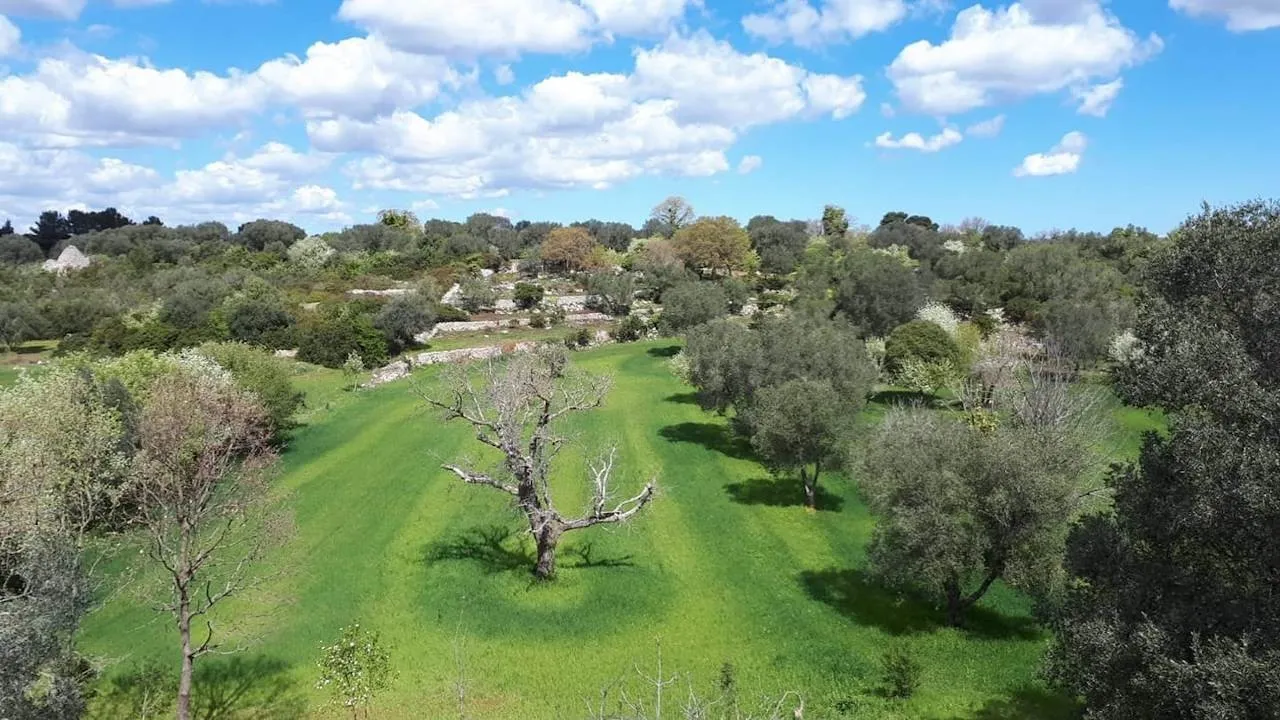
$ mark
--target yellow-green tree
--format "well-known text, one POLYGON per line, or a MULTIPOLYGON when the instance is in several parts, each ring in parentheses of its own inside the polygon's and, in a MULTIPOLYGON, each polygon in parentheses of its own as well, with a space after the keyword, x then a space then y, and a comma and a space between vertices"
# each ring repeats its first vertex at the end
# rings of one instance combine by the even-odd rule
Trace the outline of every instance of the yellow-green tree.
POLYGON ((677 231, 673 239, 675 251, 688 266, 699 271, 709 271, 713 274, 745 270, 752 264, 752 254, 749 234, 734 219, 727 217, 705 217, 677 231))

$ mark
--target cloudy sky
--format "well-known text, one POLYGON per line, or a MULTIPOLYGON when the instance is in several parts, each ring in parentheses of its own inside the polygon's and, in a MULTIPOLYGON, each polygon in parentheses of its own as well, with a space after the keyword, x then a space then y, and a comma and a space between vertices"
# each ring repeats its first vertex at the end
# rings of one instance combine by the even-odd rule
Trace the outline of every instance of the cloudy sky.
POLYGON ((1102 229, 1131 222, 1167 231, 1203 201, 1224 202, 1280 193, 1280 0, 1026 0, 1010 4, 904 0, 0 0, 0 214, 25 227, 40 209, 115 205, 133 216, 159 215, 171 224, 216 218, 232 224, 263 216, 290 219, 314 231, 367 221, 379 207, 413 208, 420 215, 460 218, 476 211, 564 221, 592 217, 641 223, 652 205, 671 193, 685 195, 701 214, 816 216, 824 203, 839 203, 865 223, 898 209, 953 222, 972 215, 1033 230, 1071 227, 1102 229))

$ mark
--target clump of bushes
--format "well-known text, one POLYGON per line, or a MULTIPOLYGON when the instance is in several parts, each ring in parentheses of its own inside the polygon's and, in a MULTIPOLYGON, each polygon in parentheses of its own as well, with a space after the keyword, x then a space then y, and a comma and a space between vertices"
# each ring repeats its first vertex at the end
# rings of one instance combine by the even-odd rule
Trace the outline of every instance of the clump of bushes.
POLYGON ((514 286, 513 295, 513 299, 517 307, 523 310, 528 310, 533 308, 541 303, 545 295, 545 291, 543 287, 537 284, 520 282, 514 286))
POLYGON ((893 645, 883 653, 880 661, 882 678, 885 684, 885 692, 888 697, 899 699, 907 699, 913 696, 920 687, 923 667, 909 650, 903 646, 893 645))
POLYGON ((383 334, 374 324, 370 316, 349 305, 338 305, 323 309, 317 316, 301 326, 297 359, 335 369, 341 368, 352 352, 357 353, 367 367, 379 367, 385 364, 389 358, 387 342, 383 334))
POLYGON ((614 328, 610 332, 611 338, 617 342, 635 342, 642 338, 648 331, 648 326, 646 322, 638 316, 631 315, 626 317, 614 328))
POLYGON ((922 320, 914 320, 895 328, 885 342, 885 367, 891 373, 898 374, 912 361, 928 364, 942 364, 949 363, 958 369, 962 364, 962 350, 948 332, 934 322, 922 320))

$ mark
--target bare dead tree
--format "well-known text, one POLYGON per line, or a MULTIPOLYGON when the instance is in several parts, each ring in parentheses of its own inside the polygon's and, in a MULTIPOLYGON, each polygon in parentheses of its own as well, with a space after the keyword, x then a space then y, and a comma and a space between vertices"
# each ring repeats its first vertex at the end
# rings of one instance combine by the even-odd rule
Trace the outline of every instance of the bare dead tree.
POLYGON ((177 717, 182 720, 190 718, 193 666, 198 658, 217 649, 210 612, 222 601, 257 584, 262 578, 254 574, 265 551, 282 540, 289 527, 289 517, 269 507, 267 478, 277 458, 271 447, 267 418, 256 400, 223 383, 178 372, 158 380, 141 415, 131 489, 138 501, 137 524, 145 531, 148 557, 165 570, 171 596, 158 607, 173 614, 180 635, 181 659, 177 717), (193 640, 193 624, 203 621, 203 639, 193 640))
POLYGON ((460 367, 454 374, 445 398, 422 395, 429 404, 444 411, 446 420, 464 420, 473 426, 478 441, 502 454, 501 472, 490 474, 452 464, 442 466, 468 484, 483 485, 510 495, 526 520, 537 549, 535 577, 549 580, 556 572, 556 549, 563 533, 606 524, 622 523, 632 518, 653 499, 655 488, 652 480, 635 496, 616 502, 611 485, 617 455, 616 448, 610 448, 589 467, 593 498, 583 516, 567 519, 554 504, 549 478, 553 461, 567 440, 554 429, 564 417, 600 407, 611 386, 608 378, 578 372, 569 367, 566 353, 560 348, 544 347, 506 359, 488 360, 477 365, 460 367))

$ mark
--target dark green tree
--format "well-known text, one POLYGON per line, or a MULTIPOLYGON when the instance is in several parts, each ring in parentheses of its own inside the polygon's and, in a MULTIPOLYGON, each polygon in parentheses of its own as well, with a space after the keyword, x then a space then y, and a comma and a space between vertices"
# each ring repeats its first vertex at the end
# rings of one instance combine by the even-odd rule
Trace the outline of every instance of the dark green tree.
POLYGON ((836 271, 835 308, 867 336, 883 336, 896 327, 912 319, 925 300, 916 271, 889 255, 865 250, 853 252, 843 259, 836 271))
POLYGON ((1203 211, 1172 233, 1172 247, 1151 262, 1148 285, 1151 294, 1135 330, 1142 351, 1139 359, 1119 370, 1118 387, 1131 403, 1157 405, 1172 413, 1171 433, 1148 436, 1136 466, 1118 469, 1111 477, 1116 506, 1111 514, 1089 518, 1074 531, 1069 543, 1068 568, 1077 579, 1058 624, 1058 641, 1049 661, 1049 675, 1086 702, 1089 717, 1099 720, 1247 720, 1274 717, 1280 701, 1280 553, 1280 341, 1280 204, 1257 202, 1203 211))
POLYGON ((71 236, 71 227, 69 221, 57 210, 47 210, 42 212, 37 221, 27 233, 27 237, 38 245, 46 257, 59 242, 71 236))
POLYGON ((659 321, 660 330, 667 335, 677 334, 727 314, 728 310, 728 301, 723 289, 716 283, 702 281, 680 282, 664 292, 662 298, 663 306, 659 321))
POLYGON ((849 227, 849 221, 844 209, 835 205, 828 205, 824 207, 822 218, 822 232, 825 237, 832 238, 843 238, 848 231, 849 227))

